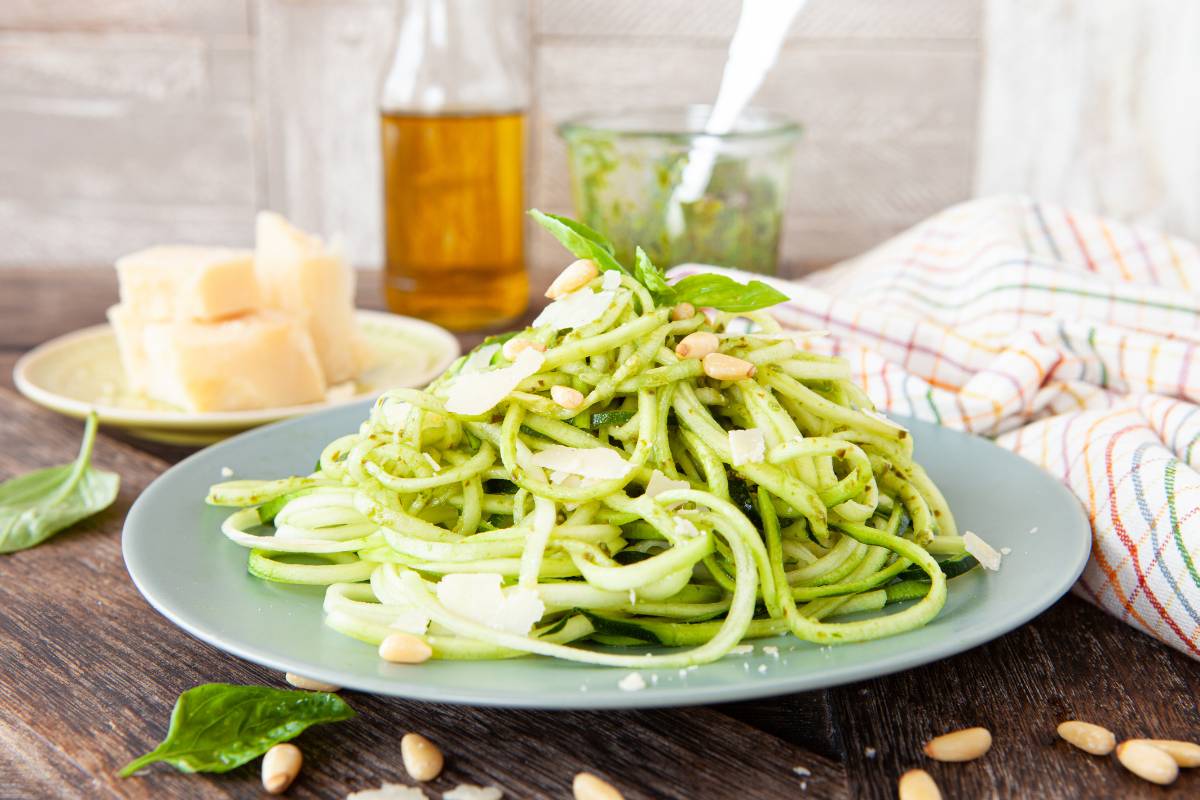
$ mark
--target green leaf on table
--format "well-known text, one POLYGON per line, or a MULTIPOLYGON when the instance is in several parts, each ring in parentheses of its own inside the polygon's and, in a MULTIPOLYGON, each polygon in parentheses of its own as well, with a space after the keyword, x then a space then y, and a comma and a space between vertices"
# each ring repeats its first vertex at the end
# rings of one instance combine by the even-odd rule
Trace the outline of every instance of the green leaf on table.
POLYGON ((667 282, 663 271, 653 264, 649 257, 639 245, 635 252, 635 276, 649 291, 657 304, 661 306, 674 304, 676 296, 675 290, 667 282))
POLYGON ((166 739, 152 751, 127 764, 118 775, 126 777, 152 763, 165 762, 184 772, 226 772, 260 756, 274 745, 294 738, 311 725, 344 720, 355 716, 355 711, 338 695, 326 692, 295 691, 259 686, 247 686, 215 683, 198 686, 181 694, 173 710, 166 739))
POLYGON ((613 245, 603 236, 586 225, 565 217, 545 213, 533 208, 529 213, 539 224, 553 235, 570 252, 578 258, 593 260, 601 271, 613 270, 625 273, 629 272, 615 259, 613 245))
POLYGON ((90 462, 98 425, 98 418, 93 412, 87 419, 79 454, 73 463, 37 470, 0 483, 0 553, 11 553, 35 546, 72 525, 109 507, 116 499, 119 487, 119 478, 117 474, 92 468, 90 462))
POLYGON ((725 275, 705 273, 687 276, 673 285, 676 303, 687 302, 698 308, 711 307, 722 311, 734 313, 751 311, 769 307, 788 300, 787 295, 760 281, 752 280, 747 284, 741 284, 725 275))

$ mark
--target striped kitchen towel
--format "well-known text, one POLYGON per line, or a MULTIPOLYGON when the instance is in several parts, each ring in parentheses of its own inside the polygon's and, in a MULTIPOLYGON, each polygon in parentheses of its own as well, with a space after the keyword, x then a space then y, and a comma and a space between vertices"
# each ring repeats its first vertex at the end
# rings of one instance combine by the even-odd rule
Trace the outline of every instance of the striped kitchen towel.
MULTIPOLYGON (((944 211, 864 255, 793 282, 773 281, 793 299, 773 310, 784 326, 831 331, 832 337, 805 341, 806 348, 847 358, 860 382, 880 407, 990 437, 1059 477, 1079 497, 1094 527, 1093 553, 1076 591, 1114 615, 1195 658, 1200 658, 1200 283, 1200 251, 1195 244, 1155 232, 1020 198, 996 197, 969 202, 944 211)), ((679 275, 696 270, 690 264, 673 271, 679 275)))

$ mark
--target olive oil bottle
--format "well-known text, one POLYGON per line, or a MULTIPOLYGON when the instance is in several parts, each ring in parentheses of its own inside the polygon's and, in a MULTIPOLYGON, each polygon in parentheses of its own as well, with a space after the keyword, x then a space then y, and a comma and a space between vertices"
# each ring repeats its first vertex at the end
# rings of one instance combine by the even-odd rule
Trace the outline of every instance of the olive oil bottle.
POLYGON ((385 78, 380 111, 386 256, 385 289, 388 307, 395 312, 424 318, 457 331, 498 325, 520 316, 528 301, 528 282, 524 250, 524 131, 528 89, 517 41, 523 33, 523 3, 500 0, 409 0, 404 5, 393 61, 385 78))

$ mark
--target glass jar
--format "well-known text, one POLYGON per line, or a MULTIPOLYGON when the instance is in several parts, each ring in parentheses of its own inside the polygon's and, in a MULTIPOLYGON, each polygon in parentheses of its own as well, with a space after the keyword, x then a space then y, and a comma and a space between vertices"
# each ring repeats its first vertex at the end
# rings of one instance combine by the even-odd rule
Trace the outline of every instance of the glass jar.
POLYGON ((390 310, 423 318, 459 331, 499 324, 521 315, 529 298, 524 246, 524 133, 528 94, 525 0, 404 0, 393 56, 384 81, 380 100, 386 243, 385 292, 390 310))
POLYGON ((692 262, 729 266, 765 274, 775 274, 794 147, 800 133, 800 126, 773 112, 752 109, 744 110, 733 132, 719 136, 702 133, 711 107, 691 106, 681 108, 588 115, 563 123, 558 130, 566 142, 573 200, 578 219, 610 238, 622 263, 632 263, 634 247, 640 245, 656 264, 665 267, 692 262), (689 158, 697 158, 703 150, 712 168, 696 197, 681 197, 680 184, 689 158))

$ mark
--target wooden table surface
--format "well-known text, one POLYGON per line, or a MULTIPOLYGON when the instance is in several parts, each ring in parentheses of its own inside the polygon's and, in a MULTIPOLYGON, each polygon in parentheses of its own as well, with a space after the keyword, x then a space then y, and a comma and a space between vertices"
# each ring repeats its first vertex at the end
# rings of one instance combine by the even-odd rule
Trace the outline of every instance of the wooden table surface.
MULTIPOLYGON (((447 753, 447 769, 429 788, 433 797, 461 782, 501 786, 509 798, 567 798, 573 773, 586 768, 607 776, 631 798, 892 798, 898 774, 916 765, 929 769, 949 798, 1112 798, 1200 796, 1200 770, 1187 770, 1171 788, 1152 787, 1127 773, 1112 757, 1088 757, 1055 737, 1056 723, 1073 716, 1104 724, 1121 735, 1200 739, 1200 665, 1070 595, 1032 622, 994 642, 938 663, 862 683, 765 700, 712 707, 630 712, 556 712, 465 708, 343 693, 360 714, 351 722, 311 729, 298 739, 306 765, 288 797, 334 798, 387 781, 406 783, 397 743, 407 730, 421 731, 447 753), (921 756, 922 743, 932 735, 973 724, 991 728, 996 742, 987 757, 969 764, 936 764, 921 756)), ((126 575, 118 541, 124 515, 140 491, 187 450, 141 443, 105 432, 96 445, 95 461, 122 476, 121 494, 114 507, 39 547, 0 558, 0 798, 145 798, 252 797, 261 795, 257 762, 220 776, 184 775, 161 765, 134 779, 116 778, 120 766, 159 742, 178 693, 209 681, 282 685, 281 676, 218 651, 178 630, 144 601, 126 575)), ((21 352, 56 335, 99 321, 117 295, 110 270, 0 270, 0 479, 73 458, 82 425, 35 407, 11 391, 11 367, 21 352)), ((362 305, 378 305, 372 280, 362 285, 362 305)))

